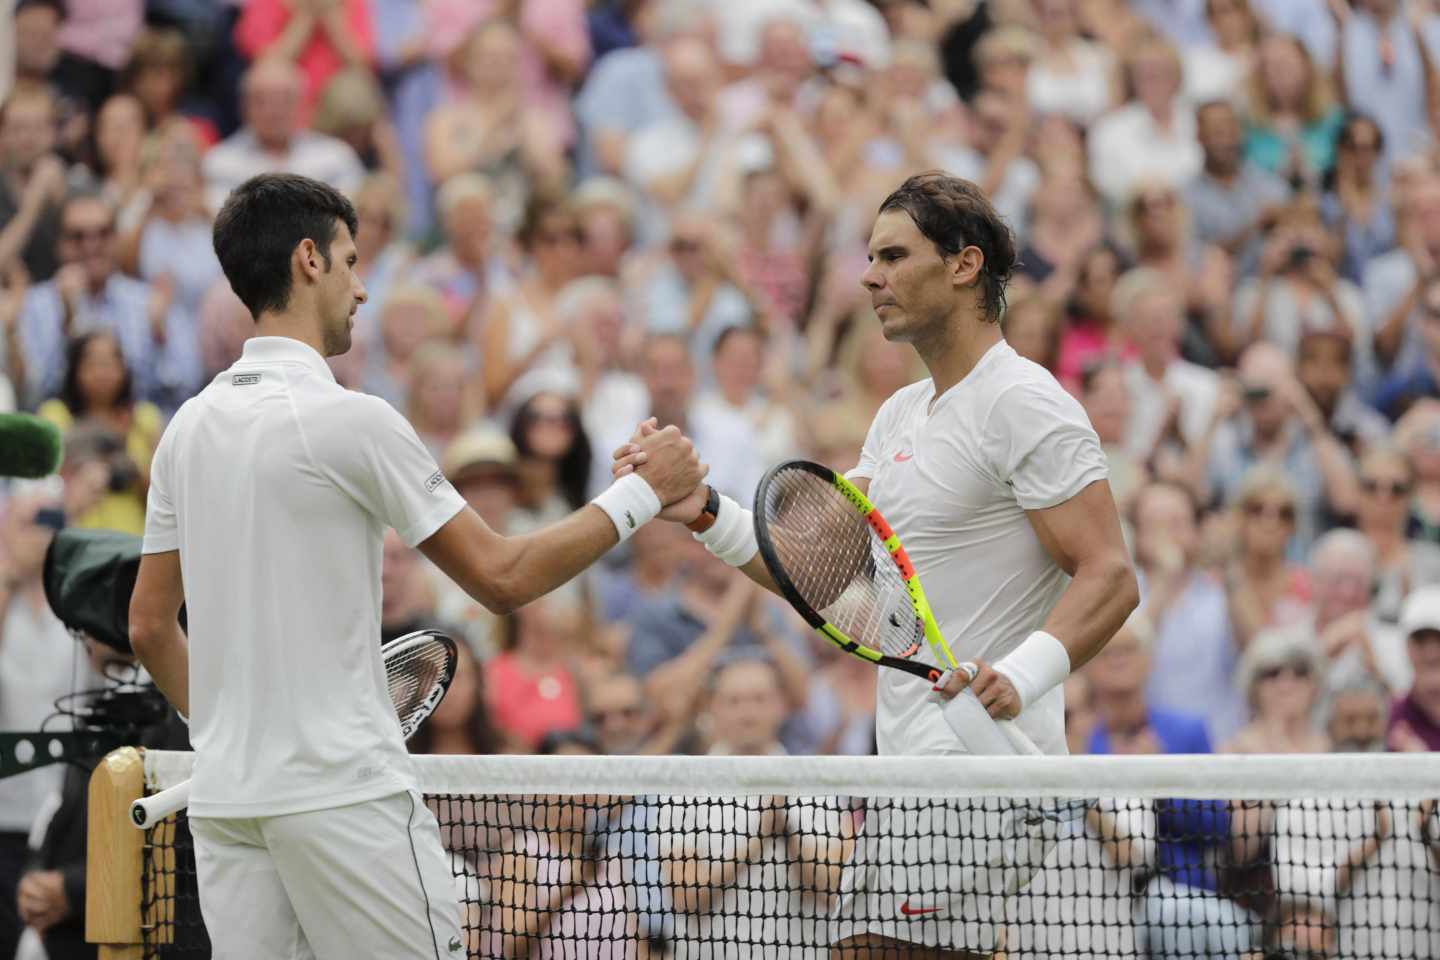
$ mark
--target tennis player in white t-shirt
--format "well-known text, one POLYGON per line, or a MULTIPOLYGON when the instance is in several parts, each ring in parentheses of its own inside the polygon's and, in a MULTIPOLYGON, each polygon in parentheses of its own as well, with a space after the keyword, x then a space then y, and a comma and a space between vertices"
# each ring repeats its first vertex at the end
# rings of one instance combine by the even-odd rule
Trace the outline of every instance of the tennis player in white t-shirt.
POLYGON ((228 280, 257 322, 241 358, 177 411, 154 454, 142 559, 128 619, 133 647, 166 696, 188 718, 196 755, 190 805, 201 908, 217 958, 353 960, 357 958, 457 958, 466 948, 454 886, 435 820, 422 801, 388 691, 379 647, 382 543, 387 526, 423 552, 482 605, 506 613, 570 579, 674 500, 692 494, 705 472, 677 429, 657 438, 646 473, 620 479, 590 505, 543 531, 510 539, 494 533, 452 488, 408 422, 383 400, 338 386, 324 358, 349 350, 355 309, 367 298, 354 266, 356 212, 333 187, 300 176, 257 176, 234 191, 216 219, 213 242, 228 280), (182 602, 187 608, 189 638, 176 625, 182 602))
MULTIPOLYGON (((887 340, 912 343, 932 376, 901 389, 882 406, 868 432, 859 463, 847 474, 890 520, 916 566, 939 626, 957 658, 975 665, 977 676, 954 670, 936 687, 900 671, 879 670, 876 725, 881 754, 952 754, 966 751, 935 699, 949 700, 968 684, 993 718, 1012 718, 1046 753, 1065 754, 1062 682, 1100 650, 1138 603, 1137 586, 1108 483, 1105 456, 1082 408, 1045 369, 1017 355, 1004 339, 998 323, 1016 254, 1011 233, 975 184, 940 172, 912 176, 882 203, 869 242, 870 266, 862 277, 887 340)), ((918 862, 956 867, 962 852, 928 838, 960 835, 967 826, 934 824, 923 834, 896 824, 890 844, 888 821, 867 818, 865 839, 847 876, 833 955, 875 960, 922 943, 936 956, 986 956, 995 949, 993 906, 977 902, 983 894, 1004 893, 983 870, 915 870, 918 862)), ((717 510, 701 514, 698 492, 662 514, 690 525, 717 556, 774 589, 756 549, 750 512, 722 496, 717 510)), ((647 456, 628 445, 616 451, 616 474, 645 461, 647 456)), ((632 445, 655 427, 647 423, 632 439, 632 445)))

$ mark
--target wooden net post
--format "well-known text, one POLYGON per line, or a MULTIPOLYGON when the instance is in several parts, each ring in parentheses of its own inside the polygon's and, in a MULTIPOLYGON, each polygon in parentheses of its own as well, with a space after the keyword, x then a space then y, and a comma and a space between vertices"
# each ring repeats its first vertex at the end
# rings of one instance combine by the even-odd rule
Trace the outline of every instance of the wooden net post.
POLYGON ((130 823, 129 805, 144 794, 144 770, 142 750, 125 746, 106 755, 91 775, 88 798, 88 834, 85 920, 87 941, 98 945, 99 960, 141 960, 143 953, 141 919, 141 891, 143 834, 130 823))

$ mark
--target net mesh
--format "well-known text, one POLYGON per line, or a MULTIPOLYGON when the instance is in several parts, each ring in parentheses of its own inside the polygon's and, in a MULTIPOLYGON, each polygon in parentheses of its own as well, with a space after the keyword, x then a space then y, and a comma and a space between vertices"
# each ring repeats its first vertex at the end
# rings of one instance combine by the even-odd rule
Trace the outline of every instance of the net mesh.
POLYGON ((903 657, 913 655, 924 640, 923 626, 915 615, 902 576, 880 540, 856 508, 833 483, 803 468, 780 468, 767 480, 760 494, 763 528, 793 588, 811 607, 847 637, 890 656, 903 657))
MULTIPOLYGON (((937 946, 997 957, 1303 958, 1440 956, 1440 821, 1426 795, 1440 792, 1432 762, 1422 757, 1102 758, 944 758, 421 758, 421 782, 450 856, 470 957, 930 957, 937 946), (893 948, 831 952, 832 942, 863 932, 897 939, 893 948)), ((183 817, 150 833, 145 858, 146 957, 197 956, 207 952, 195 894, 193 859, 183 817)))

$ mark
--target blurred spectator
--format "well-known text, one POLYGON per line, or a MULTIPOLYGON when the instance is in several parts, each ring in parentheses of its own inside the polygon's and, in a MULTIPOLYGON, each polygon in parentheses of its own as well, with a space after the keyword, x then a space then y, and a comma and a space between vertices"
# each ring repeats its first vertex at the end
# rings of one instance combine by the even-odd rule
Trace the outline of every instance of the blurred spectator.
POLYGON ((1391 699, 1387 688, 1372 676, 1360 675, 1346 680, 1328 682, 1324 695, 1326 719, 1324 730, 1330 741, 1332 752, 1341 753, 1367 752, 1384 752, 1386 748, 1385 740, 1391 699))
POLYGON ((1422 363, 1425 355, 1422 298, 1426 285, 1433 279, 1440 264, 1440 178, 1426 173, 1409 189, 1407 201, 1397 208, 1397 248, 1373 258, 1365 269, 1362 279, 1363 292, 1374 332, 1374 349, 1380 373, 1405 373, 1422 363))
POLYGON ((519 505, 520 512, 515 519, 518 532, 527 532, 547 525, 585 504, 593 454, 591 444, 582 426, 577 402, 573 396, 552 392, 539 392, 521 403, 514 416, 511 437, 518 452, 521 497, 519 505))
MULTIPOLYGON (((1191 215, 1193 235, 1197 243, 1219 246, 1236 259, 1236 273, 1247 277, 1259 263, 1260 232, 1275 208, 1285 203, 1289 195, 1289 187, 1273 174, 1246 160, 1243 149, 1243 130, 1240 113, 1232 101, 1212 100, 1201 105, 1196 112, 1198 138, 1204 154, 1203 168, 1200 174, 1186 186, 1184 196, 1191 215)), ((1244 0, 1214 0, 1218 4, 1242 4, 1244 0)))
POLYGON ((1354 336, 1344 328, 1302 332, 1297 346, 1296 377, 1318 408, 1331 433, 1352 453, 1387 437, 1391 426, 1374 408, 1363 402, 1353 387, 1352 360, 1354 336))
MULTIPOLYGON (((74 641, 48 607, 41 578, 46 551, 64 515, 59 497, 42 485, 32 485, 9 494, 0 513, 0 730, 37 730, 52 711, 53 700, 71 690, 74 641)), ((0 957, 12 952, 23 928, 16 911, 16 887, 25 868, 28 852, 27 835, 50 794, 59 788, 63 768, 57 765, 0 781, 0 957)))
POLYGON ((353 149, 343 141, 305 129, 302 120, 303 83, 301 73, 291 62, 276 55, 258 60, 245 73, 241 86, 244 127, 205 153, 204 164, 208 207, 218 212, 231 190, 259 172, 287 172, 305 175, 330 184, 348 194, 353 194, 363 180, 364 168, 353 149))
POLYGON ((1433 401, 1420 401, 1398 422, 1393 436, 1396 446, 1406 454, 1414 472, 1415 486, 1411 500, 1407 536, 1440 544, 1440 472, 1440 404, 1433 401))
POLYGON ((582 720, 579 689, 570 665, 574 660, 573 651, 579 639, 574 634, 580 629, 574 610, 551 596, 533 602, 506 618, 503 651, 487 662, 484 677, 485 699, 494 724, 502 738, 524 752, 533 752, 547 733, 577 728, 582 720))
POLYGON ((1117 70, 1113 53, 1102 44, 1082 37, 1078 15, 1079 0, 1035 0, 1037 26, 1042 41, 1026 77, 1026 91, 1031 108, 1040 113, 1061 113, 1080 123, 1089 123, 1103 114, 1115 103, 1118 84, 1117 70))
POLYGON ((578 184, 570 198, 571 205, 579 221, 585 265, 582 273, 618 280, 627 266, 636 241, 636 203, 631 191, 622 181, 608 177, 593 177, 578 184))
POLYGON ((125 94, 118 94, 107 99, 96 114, 95 127, 95 173, 101 195, 117 213, 118 229, 128 233, 143 214, 147 198, 142 189, 142 154, 146 130, 144 111, 139 99, 125 94))
POLYGON ((44 88, 18 84, 0 106, 0 224, 0 265, 9 264, 13 257, 22 257, 31 278, 37 283, 49 280, 58 266, 56 247, 60 229, 60 208, 66 189, 66 168, 54 151, 55 141, 54 99, 44 88))
POLYGON ((1290 363, 1278 347, 1263 343, 1250 346, 1240 358, 1238 373, 1243 390, 1244 407, 1238 416, 1215 425, 1212 440, 1202 439, 1195 449, 1207 455, 1208 490, 1225 502, 1235 503, 1248 469, 1264 462, 1282 469, 1291 493, 1292 558, 1303 557, 1322 528, 1326 511, 1344 516, 1354 512, 1358 492, 1353 465, 1343 446, 1332 436, 1318 407, 1296 380, 1290 363))
MULTIPOLYGON (((517 505, 519 479, 516 466, 517 455, 512 440, 492 427, 479 425, 451 441, 440 460, 445 476, 490 529, 505 536, 510 533, 511 516, 517 505)), ((471 651, 480 660, 487 660, 500 650, 499 618, 473 599, 437 567, 427 566, 431 590, 435 593, 435 613, 444 620, 460 627, 471 651)))
POLYGON ((366 348, 366 365, 361 386, 365 391, 385 399, 398 409, 403 407, 412 379, 412 361, 422 343, 436 341, 454 343, 459 325, 447 310, 442 298, 429 286, 402 282, 388 289, 377 316, 378 330, 371 347, 366 348))
POLYGON ((1392 622, 1398 620, 1404 597, 1417 588, 1440 583, 1440 545, 1408 539, 1409 499, 1413 490, 1413 472, 1405 456, 1393 448, 1376 444, 1359 461, 1359 480, 1361 491, 1356 518, 1357 527, 1375 551, 1376 571, 1372 604, 1381 618, 1392 622))
POLYGON ((1009 301, 1001 320, 1003 336, 1019 355, 1055 373, 1061 317, 1051 302, 1037 295, 1009 301))
POLYGON ((786 752, 779 740, 780 729, 786 718, 789 708, 781 676, 774 665, 762 658, 746 657, 719 665, 710 676, 706 708, 698 722, 707 735, 709 755, 778 755, 786 752))
POLYGON ((181 105, 195 73, 192 52, 183 34, 178 29, 146 27, 137 37, 118 82, 118 89, 137 98, 144 109, 147 129, 153 131, 160 130, 172 119, 183 119, 192 126, 198 142, 207 148, 219 141, 218 131, 211 122, 201 117, 185 114, 181 105))
POLYGON ((433 182, 442 183, 461 173, 483 173, 494 186, 496 222, 507 232, 521 226, 522 218, 535 193, 553 193, 564 174, 562 147, 565 133, 554 124, 554 117, 529 104, 521 72, 522 40, 515 26, 503 18, 492 18, 476 25, 456 56, 461 58, 460 85, 448 102, 436 108, 426 120, 426 163, 433 182))
MULTIPOLYGON (((591 275, 571 282, 556 297, 554 308, 557 324, 570 332, 575 351, 583 427, 590 437, 600 437, 608 434, 607 423, 637 423, 645 417, 650 399, 644 383, 629 367, 637 328, 627 328, 620 288, 609 278, 591 275)), ((611 480, 606 456, 594 456, 592 462, 590 482, 593 490, 603 489, 611 480)))
POLYGON ((115 224, 113 210, 96 194, 79 194, 66 201, 62 211, 58 253, 62 266, 53 279, 29 289, 21 316, 21 337, 26 352, 27 390, 32 404, 56 394, 64 374, 64 351, 67 338, 95 330, 111 330, 119 341, 127 364, 135 380, 136 396, 172 411, 196 389, 202 374, 196 325, 173 304, 173 284, 146 284, 118 272, 115 258, 115 224))
POLYGON ((467 375, 466 355, 447 339, 432 339, 419 344, 410 359, 404 412, 419 437, 437 460, 448 445, 477 415, 481 405, 472 379, 467 375))
POLYGON ((247 60, 256 61, 269 57, 295 64, 303 75, 301 122, 308 118, 330 79, 344 67, 366 67, 373 58, 375 42, 369 2, 362 0, 247 0, 235 28, 236 45, 247 60))
POLYGON ((1304 567, 1288 561, 1287 546, 1295 535, 1297 520, 1297 493, 1289 475, 1274 466, 1257 466, 1246 473, 1231 503, 1237 515, 1234 553, 1225 574, 1237 644, 1243 650, 1264 627, 1288 625, 1300 619, 1313 593, 1304 567))
POLYGON ((1181 358, 1180 349, 1185 322, 1182 302, 1174 286, 1157 270, 1141 267, 1126 274, 1116 286, 1110 314, 1123 319, 1127 339, 1135 351, 1134 359, 1126 364, 1126 381, 1133 407, 1126 438, 1126 450, 1140 462, 1149 462, 1161 445, 1173 437, 1187 445, 1195 443, 1213 418, 1220 384, 1215 372, 1181 358))
POLYGON ((1233 683, 1240 652, 1230 624, 1230 611, 1225 588, 1218 577, 1196 566, 1199 543, 1199 510, 1189 490, 1171 483, 1152 483, 1141 490, 1134 500, 1133 515, 1135 554, 1142 591, 1141 612, 1154 637, 1149 650, 1149 673, 1145 693, 1147 703, 1165 710, 1202 713, 1212 743, 1231 737, 1245 719, 1246 705, 1233 683))
POLYGON ((1419 294, 1416 306, 1418 314, 1419 350, 1411 360, 1397 360, 1390 374, 1380 385, 1375 397, 1375 405, 1392 418, 1398 419, 1417 400, 1428 398, 1440 398, 1440 275, 1435 275, 1418 285, 1419 294))
POLYGON ((672 586, 691 552, 684 541, 688 534, 683 526, 676 524, 649 524, 636 531, 628 542, 630 554, 627 564, 611 567, 602 565, 596 568, 596 589, 597 615, 609 628, 619 630, 623 637, 628 631, 630 622, 643 604, 658 599, 672 586))
POLYGON ((761 466, 766 468, 793 455, 798 445, 800 427, 797 417, 786 405, 782 377, 766 377, 766 339, 754 327, 728 327, 718 336, 713 352, 715 390, 699 395, 694 408, 697 416, 709 416, 712 409, 731 415, 738 415, 749 423, 756 455, 761 466))
POLYGON ((1082 754, 1086 752, 1097 719, 1093 702, 1093 696, 1088 674, 1082 671, 1071 674, 1064 683, 1065 725, 1068 752, 1072 755, 1082 754))
POLYGON ((668 753, 673 751, 682 728, 679 724, 660 725, 658 715, 639 680, 630 674, 619 672, 598 679, 590 685, 587 698, 587 715, 597 734, 600 752, 611 755, 639 755, 668 753))
POLYGON ((1090 248, 1078 263, 1074 291, 1068 301, 1066 322, 1060 338, 1056 376, 1068 389, 1075 390, 1084 367, 1096 360, 1111 355, 1124 358, 1134 355, 1134 348, 1124 338, 1118 318, 1112 311, 1116 283, 1123 271, 1124 263, 1120 251, 1107 243, 1090 248))
POLYGON ((58 66, 62 84, 82 99, 94 110, 112 92, 117 71, 124 66, 133 43, 143 24, 144 0, 66 0, 66 14, 60 29, 59 40, 64 53, 58 66))
POLYGON ((1203 10, 1211 33, 1208 42, 1187 45, 1184 50, 1185 93, 1188 100, 1197 106, 1221 100, 1243 108, 1264 25, 1247 0, 1206 0, 1203 10))
POLYGON ((957 150, 942 150, 937 157, 947 171, 980 184, 1004 220, 1019 237, 1028 236, 1027 221, 1031 200, 1039 184, 1040 174, 1035 162, 1025 155, 1030 117, 1022 102, 1001 91, 989 90, 979 93, 970 106, 969 114, 971 131, 967 147, 957 150))
POLYGON ((1139 40, 1124 52, 1126 103, 1097 120, 1088 135, 1090 176, 1112 206, 1118 208, 1140 182, 1153 180, 1179 188, 1200 172, 1203 156, 1196 138, 1195 114, 1179 99, 1182 76, 1181 62, 1173 47, 1158 35, 1139 40))
POLYGON ((51 86, 61 55, 59 32, 65 17, 65 5, 63 0, 16 0, 13 6, 14 86, 4 91, 7 96, 10 90, 28 84, 51 86))
POLYGON ((1408 597, 1401 615, 1400 626, 1407 639, 1407 649, 1414 676, 1413 685, 1392 706, 1386 740, 1391 750, 1406 751, 1440 751, 1440 587, 1424 587, 1416 590, 1408 597))
POLYGON ((23 345, 20 340, 19 318, 28 287, 29 279, 22 262, 14 259, 9 268, 0 273, 0 281, 4 282, 0 290, 0 412, 14 412, 18 403, 18 388, 23 388, 25 380, 23 345))
POLYGON ((113 448, 107 491, 99 503, 84 515, 72 519, 72 525, 121 531, 137 536, 142 536, 150 465, 164 427, 161 411, 153 404, 135 399, 132 377, 115 334, 103 330, 77 336, 66 347, 66 375, 58 396, 41 404, 37 412, 69 436, 76 425, 104 432, 106 445, 113 448))
POLYGON ((1384 144, 1383 135, 1375 121, 1366 115, 1353 113, 1347 117, 1338 137, 1336 159, 1328 189, 1321 199, 1321 210, 1327 229, 1338 232, 1343 241, 1343 255, 1339 264, 1342 276, 1353 283, 1362 283, 1367 262, 1391 249, 1396 244, 1396 227, 1388 175, 1381 161, 1384 144))
POLYGON ((310 127, 315 132, 335 138, 349 145, 369 173, 383 172, 403 182, 405 162, 395 131, 387 116, 383 90, 374 75, 364 68, 351 67, 337 73, 326 83, 310 127))
POLYGON ((1110 359, 1097 359, 1085 368, 1078 385, 1079 397, 1101 444, 1107 460, 1111 490, 1118 509, 1125 514, 1148 477, 1149 472, 1145 461, 1132 455, 1126 446, 1133 409, 1125 368, 1117 361, 1110 359))
POLYGON ((1393 155, 1429 146, 1431 138, 1425 133, 1430 116, 1427 102, 1429 59, 1432 55, 1422 46, 1428 41, 1420 36, 1398 0, 1336 0, 1328 5, 1337 20, 1336 70, 1347 101, 1354 108, 1375 118, 1393 155))
POLYGON ((189 321, 198 317, 206 292, 223 275, 211 241, 212 215, 206 206, 200 151, 192 125, 173 120, 150 136, 142 155, 142 174, 145 181, 146 211, 128 239, 131 250, 122 250, 122 260, 128 252, 139 276, 152 284, 172 286, 174 302, 189 321))
POLYGON ((409 753, 416 755, 478 755, 510 752, 490 718, 484 697, 484 672, 481 662, 469 646, 463 643, 458 645, 458 659, 455 672, 446 695, 434 712, 407 742, 409 753))
POLYGON ((1211 745, 1202 716, 1184 712, 1173 712, 1149 705, 1146 693, 1153 631, 1145 616, 1133 616, 1115 635, 1086 672, 1090 679, 1098 722, 1090 738, 1088 752, 1094 754, 1211 753, 1211 745))
POLYGON ((1322 662, 1311 645, 1284 632, 1262 631, 1248 645, 1236 671, 1235 684, 1248 702, 1252 720, 1220 746, 1221 753, 1318 753, 1330 750, 1330 743, 1316 723, 1315 712, 1320 690, 1322 662))
POLYGON ((486 406, 503 412, 514 408, 520 398, 538 387, 575 387, 573 331, 564 327, 554 307, 561 289, 574 278, 583 239, 575 212, 562 202, 539 195, 530 197, 515 239, 525 261, 517 283, 506 293, 490 300, 483 324, 483 376, 486 406))
POLYGON ((1105 230, 1103 213, 1091 187, 1081 176, 1057 174, 1046 177, 1039 185, 1031 198, 1028 229, 1017 272, 1040 284, 1042 293, 1050 300, 1061 302, 1069 296, 1076 283, 1087 254, 1103 241, 1105 230))
POLYGON ((353 200, 359 227, 355 240, 358 260, 354 269, 365 285, 369 299, 356 310, 352 351, 365 363, 372 362, 372 352, 378 350, 383 354, 384 347, 380 340, 380 315, 388 300, 389 295, 413 261, 414 251, 406 241, 406 209, 401 189, 401 180, 382 171, 365 178, 353 200))
POLYGON ((730 243, 701 212, 681 212, 673 218, 666 247, 633 277, 629 295, 643 325, 648 332, 678 334, 688 339, 697 365, 708 373, 710 351, 717 337, 728 327, 749 325, 754 313, 730 243))
POLYGON ((1336 138, 1343 120, 1343 111, 1335 102, 1328 81, 1299 40, 1286 34, 1271 34, 1261 41, 1257 65, 1252 75, 1245 149, 1247 161, 1284 179, 1295 188, 1314 187, 1333 162, 1336 138))
POLYGON ((1356 351, 1355 366, 1362 371, 1370 370, 1370 327, 1359 288, 1337 275, 1339 248, 1325 227, 1317 207, 1309 201, 1299 201, 1278 213, 1273 228, 1268 231, 1259 257, 1258 276, 1241 284, 1235 295, 1234 318, 1241 344, 1261 339, 1280 345, 1293 359, 1301 336, 1308 331, 1334 331, 1346 334, 1362 348, 1356 351))
POLYGON ((479 320, 485 316, 486 301, 509 282, 502 260, 492 256, 495 192, 489 181, 481 174, 465 173, 450 179, 440 186, 436 196, 436 207, 442 226, 442 243, 437 249, 420 260, 409 274, 409 281, 431 288, 441 296, 448 311, 458 322, 466 321, 471 325, 466 334, 476 341, 484 330, 479 320))

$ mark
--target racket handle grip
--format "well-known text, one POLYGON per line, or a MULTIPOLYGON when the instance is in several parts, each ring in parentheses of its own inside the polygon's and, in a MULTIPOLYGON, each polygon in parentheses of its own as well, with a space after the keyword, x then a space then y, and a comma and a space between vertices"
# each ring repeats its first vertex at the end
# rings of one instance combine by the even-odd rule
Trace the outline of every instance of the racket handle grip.
POLYGON ((130 807, 131 824, 140 829, 148 829, 169 816, 187 807, 189 802, 191 781, 186 780, 153 795, 135 800, 130 807))
POLYGON ((967 754, 984 756, 1043 755, 1041 751, 1026 734, 1011 721, 992 718, 973 692, 968 687, 942 706, 942 714, 967 754))

